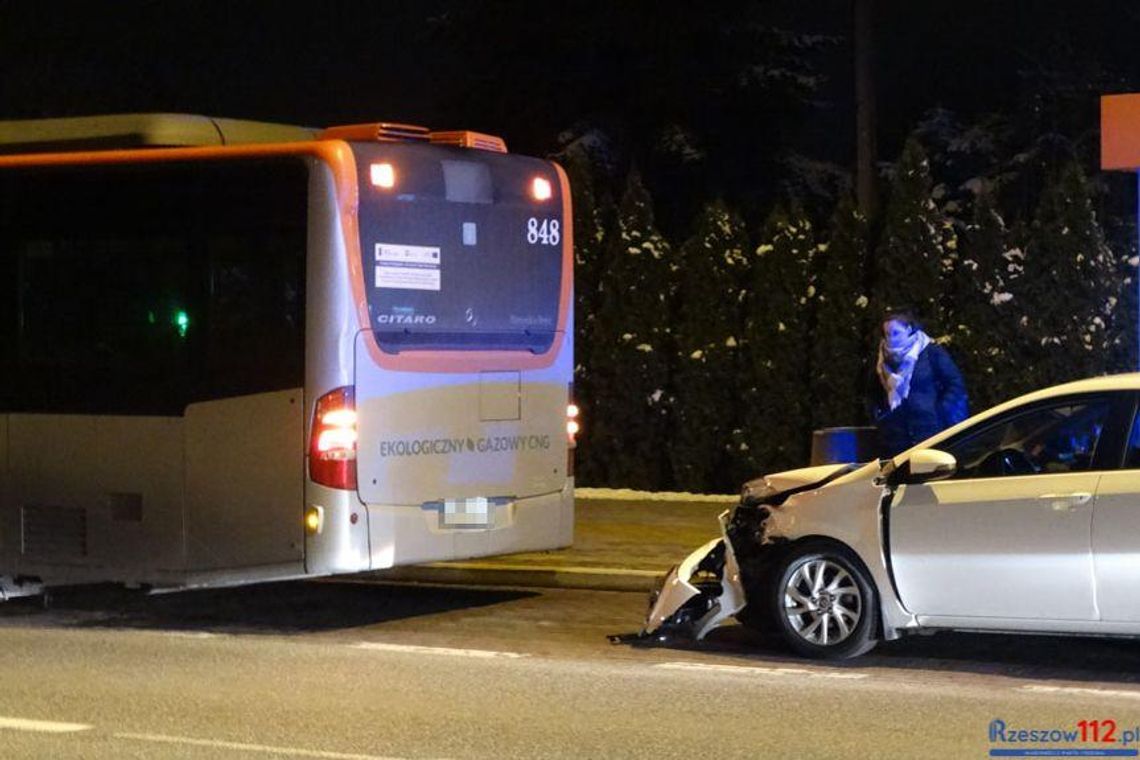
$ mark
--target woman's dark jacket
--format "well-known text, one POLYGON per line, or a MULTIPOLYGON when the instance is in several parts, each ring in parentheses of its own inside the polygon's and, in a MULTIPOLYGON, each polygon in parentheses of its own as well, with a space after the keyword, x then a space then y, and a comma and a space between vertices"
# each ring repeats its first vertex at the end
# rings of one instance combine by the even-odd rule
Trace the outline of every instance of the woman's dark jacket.
POLYGON ((914 366, 908 397, 892 411, 878 374, 874 373, 873 386, 877 391, 873 400, 873 416, 879 429, 881 456, 889 458, 968 417, 968 399, 965 384, 960 372, 946 350, 932 342, 919 355, 914 366))

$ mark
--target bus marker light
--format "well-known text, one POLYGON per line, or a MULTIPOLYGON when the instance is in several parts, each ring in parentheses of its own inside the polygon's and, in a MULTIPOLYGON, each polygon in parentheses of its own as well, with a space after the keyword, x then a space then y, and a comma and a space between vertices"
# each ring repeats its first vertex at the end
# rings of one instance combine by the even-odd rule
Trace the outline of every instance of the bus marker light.
POLYGON ((542 177, 535 177, 532 182, 531 191, 534 198, 539 201, 549 200, 552 196, 552 187, 550 181, 542 177))
POLYGON ((319 506, 311 506, 306 511, 304 519, 305 527, 306 531, 311 535, 320 534, 323 528, 323 508, 319 506))
POLYGON ((395 183, 395 173, 393 165, 387 162, 381 163, 373 163, 370 167, 370 174, 371 182, 374 186, 386 189, 390 189, 394 187, 395 183))

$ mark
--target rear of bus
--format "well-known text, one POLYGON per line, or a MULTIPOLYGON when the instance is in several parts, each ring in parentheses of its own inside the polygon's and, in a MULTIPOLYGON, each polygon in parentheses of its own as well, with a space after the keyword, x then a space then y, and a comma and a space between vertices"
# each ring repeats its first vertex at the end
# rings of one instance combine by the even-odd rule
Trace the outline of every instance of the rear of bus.
MULTIPOLYGON (((309 446, 306 497, 306 570, 313 574, 361 568, 377 569, 403 564, 569 546, 573 535, 572 408, 572 251, 569 191, 564 172, 552 162, 505 153, 500 142, 467 133, 443 134, 411 131, 403 139, 349 140, 359 196, 343 223, 344 269, 309 273, 310 317, 306 382, 309 446)), ((346 135, 331 129, 326 138, 346 135)))

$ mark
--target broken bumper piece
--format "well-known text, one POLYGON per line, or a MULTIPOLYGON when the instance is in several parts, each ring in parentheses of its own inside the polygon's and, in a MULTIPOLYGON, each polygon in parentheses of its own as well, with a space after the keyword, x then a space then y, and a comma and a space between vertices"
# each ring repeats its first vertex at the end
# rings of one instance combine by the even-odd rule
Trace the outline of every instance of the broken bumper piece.
POLYGON ((746 601, 739 568, 731 542, 727 536, 727 528, 730 512, 726 511, 719 516, 722 535, 696 550, 670 571, 660 589, 651 595, 649 612, 643 629, 635 638, 639 641, 665 642, 677 639, 700 640, 711 630, 723 621, 743 609, 746 601))

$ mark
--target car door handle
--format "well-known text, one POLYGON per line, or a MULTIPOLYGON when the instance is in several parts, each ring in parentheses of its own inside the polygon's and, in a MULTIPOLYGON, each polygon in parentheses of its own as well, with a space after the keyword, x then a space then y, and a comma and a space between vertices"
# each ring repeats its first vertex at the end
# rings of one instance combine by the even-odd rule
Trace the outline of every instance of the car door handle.
POLYGON ((1057 511, 1072 511, 1077 507, 1086 504, 1091 501, 1093 494, 1088 492, 1074 492, 1072 493, 1056 493, 1044 494, 1038 497, 1038 500, 1045 501, 1050 501, 1053 509, 1057 511))

